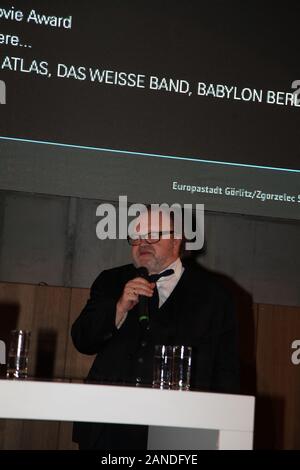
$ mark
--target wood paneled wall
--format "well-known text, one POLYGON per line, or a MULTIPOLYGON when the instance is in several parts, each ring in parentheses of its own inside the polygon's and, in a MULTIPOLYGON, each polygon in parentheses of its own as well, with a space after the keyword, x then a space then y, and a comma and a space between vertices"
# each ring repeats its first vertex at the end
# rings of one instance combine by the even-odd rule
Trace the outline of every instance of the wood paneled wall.
MULTIPOLYGON (((29 361, 29 375, 44 378, 84 378, 87 374, 93 358, 79 354, 73 346, 70 336, 70 327, 74 320, 85 304, 89 293, 89 289, 73 289, 60 287, 38 286, 22 284, 0 283, 0 338, 8 344, 9 333, 12 328, 28 329, 32 331, 29 361)), ((0 449, 77 449, 76 445, 72 443, 71 435, 72 429, 71 423, 6 420, 0 420, 0 449)), ((5 366, 0 366, 1 375, 5 375, 5 366)))
MULTIPOLYGON (((300 365, 293 365, 291 361, 291 344, 296 339, 300 339, 300 308, 269 305, 253 305, 243 302, 237 297, 237 305, 240 328, 240 341, 242 393, 257 394, 255 436, 255 447, 260 448, 285 449, 300 449, 300 365)), ((58 378, 81 379, 86 376, 93 358, 79 354, 73 347, 70 336, 70 327, 86 302, 89 293, 89 289, 82 289, 6 283, 0 283, 0 339, 8 342, 9 331, 14 328, 31 329, 32 335, 29 363, 30 375, 45 378, 58 378)), ((71 423, 5 420, 0 420, 0 449, 76 449, 71 440, 71 423)), ((0 374, 5 375, 5 366, 0 364, 0 374)))

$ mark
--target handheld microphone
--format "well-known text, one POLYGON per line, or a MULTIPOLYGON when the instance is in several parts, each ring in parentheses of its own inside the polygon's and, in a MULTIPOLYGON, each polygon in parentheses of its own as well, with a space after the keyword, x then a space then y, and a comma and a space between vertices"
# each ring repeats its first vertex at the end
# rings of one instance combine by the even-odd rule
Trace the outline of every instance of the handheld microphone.
MULTIPOLYGON (((147 329, 149 329, 149 301, 147 296, 141 295, 139 297, 139 318, 138 318, 141 325, 147 329)), ((147 280, 149 280, 149 275, 148 271, 146 267, 139 267, 138 270, 139 276, 147 280)))

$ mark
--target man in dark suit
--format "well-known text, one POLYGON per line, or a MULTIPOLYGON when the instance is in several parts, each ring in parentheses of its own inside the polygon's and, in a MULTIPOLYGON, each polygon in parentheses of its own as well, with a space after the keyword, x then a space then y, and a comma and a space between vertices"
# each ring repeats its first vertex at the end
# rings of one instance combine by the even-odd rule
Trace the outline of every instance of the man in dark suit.
MULTIPOLYGON (((192 346, 192 359, 191 388, 202 390, 235 393, 239 387, 238 357, 236 345, 236 324, 231 298, 227 291, 218 283, 212 274, 198 266, 190 267, 181 263, 180 254, 183 240, 175 236, 172 221, 169 231, 161 230, 161 223, 155 226, 150 222, 148 231, 139 230, 134 238, 129 239, 132 252, 133 264, 104 271, 97 277, 92 286, 89 300, 78 318, 72 326, 72 336, 75 347, 83 354, 97 354, 88 376, 88 380, 104 383, 141 385, 151 385, 154 345, 159 344, 192 346), (139 307, 140 295, 149 298, 150 317, 145 330, 139 307), (139 275, 139 267, 146 267, 150 275, 164 274, 155 282, 139 275)), ((73 437, 81 449, 145 449, 147 442, 147 426, 114 425, 106 423, 95 424, 87 423, 75 423, 73 437)), ((144 217, 150 217, 150 211, 144 217)))

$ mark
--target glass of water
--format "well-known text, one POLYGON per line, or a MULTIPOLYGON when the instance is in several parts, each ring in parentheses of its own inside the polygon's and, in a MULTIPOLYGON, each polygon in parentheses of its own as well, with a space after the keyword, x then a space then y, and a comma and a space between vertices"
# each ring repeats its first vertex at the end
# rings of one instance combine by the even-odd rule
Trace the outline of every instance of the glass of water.
POLYGON ((7 371, 6 378, 18 379, 22 379, 27 378, 28 374, 28 357, 31 332, 26 330, 12 330, 10 336, 10 341, 8 353, 7 371))
POLYGON ((189 390, 190 388, 191 367, 192 353, 192 347, 188 346, 180 345, 182 346, 173 346, 172 383, 172 389, 177 390, 189 390))
POLYGON ((154 388, 167 389, 171 389, 172 365, 172 356, 173 350, 172 346, 162 345, 156 345, 154 352, 153 377, 153 381, 152 385, 154 388))

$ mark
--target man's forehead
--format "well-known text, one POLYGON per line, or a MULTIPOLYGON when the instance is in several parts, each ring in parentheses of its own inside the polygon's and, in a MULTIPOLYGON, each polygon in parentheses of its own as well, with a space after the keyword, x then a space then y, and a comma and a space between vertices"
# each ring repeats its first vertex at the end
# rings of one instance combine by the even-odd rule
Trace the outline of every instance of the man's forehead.
POLYGON ((134 231, 141 234, 146 234, 151 231, 156 232, 164 230, 170 230, 172 223, 171 217, 169 212, 161 210, 150 210, 144 212, 138 216, 135 220, 134 225, 134 231))

